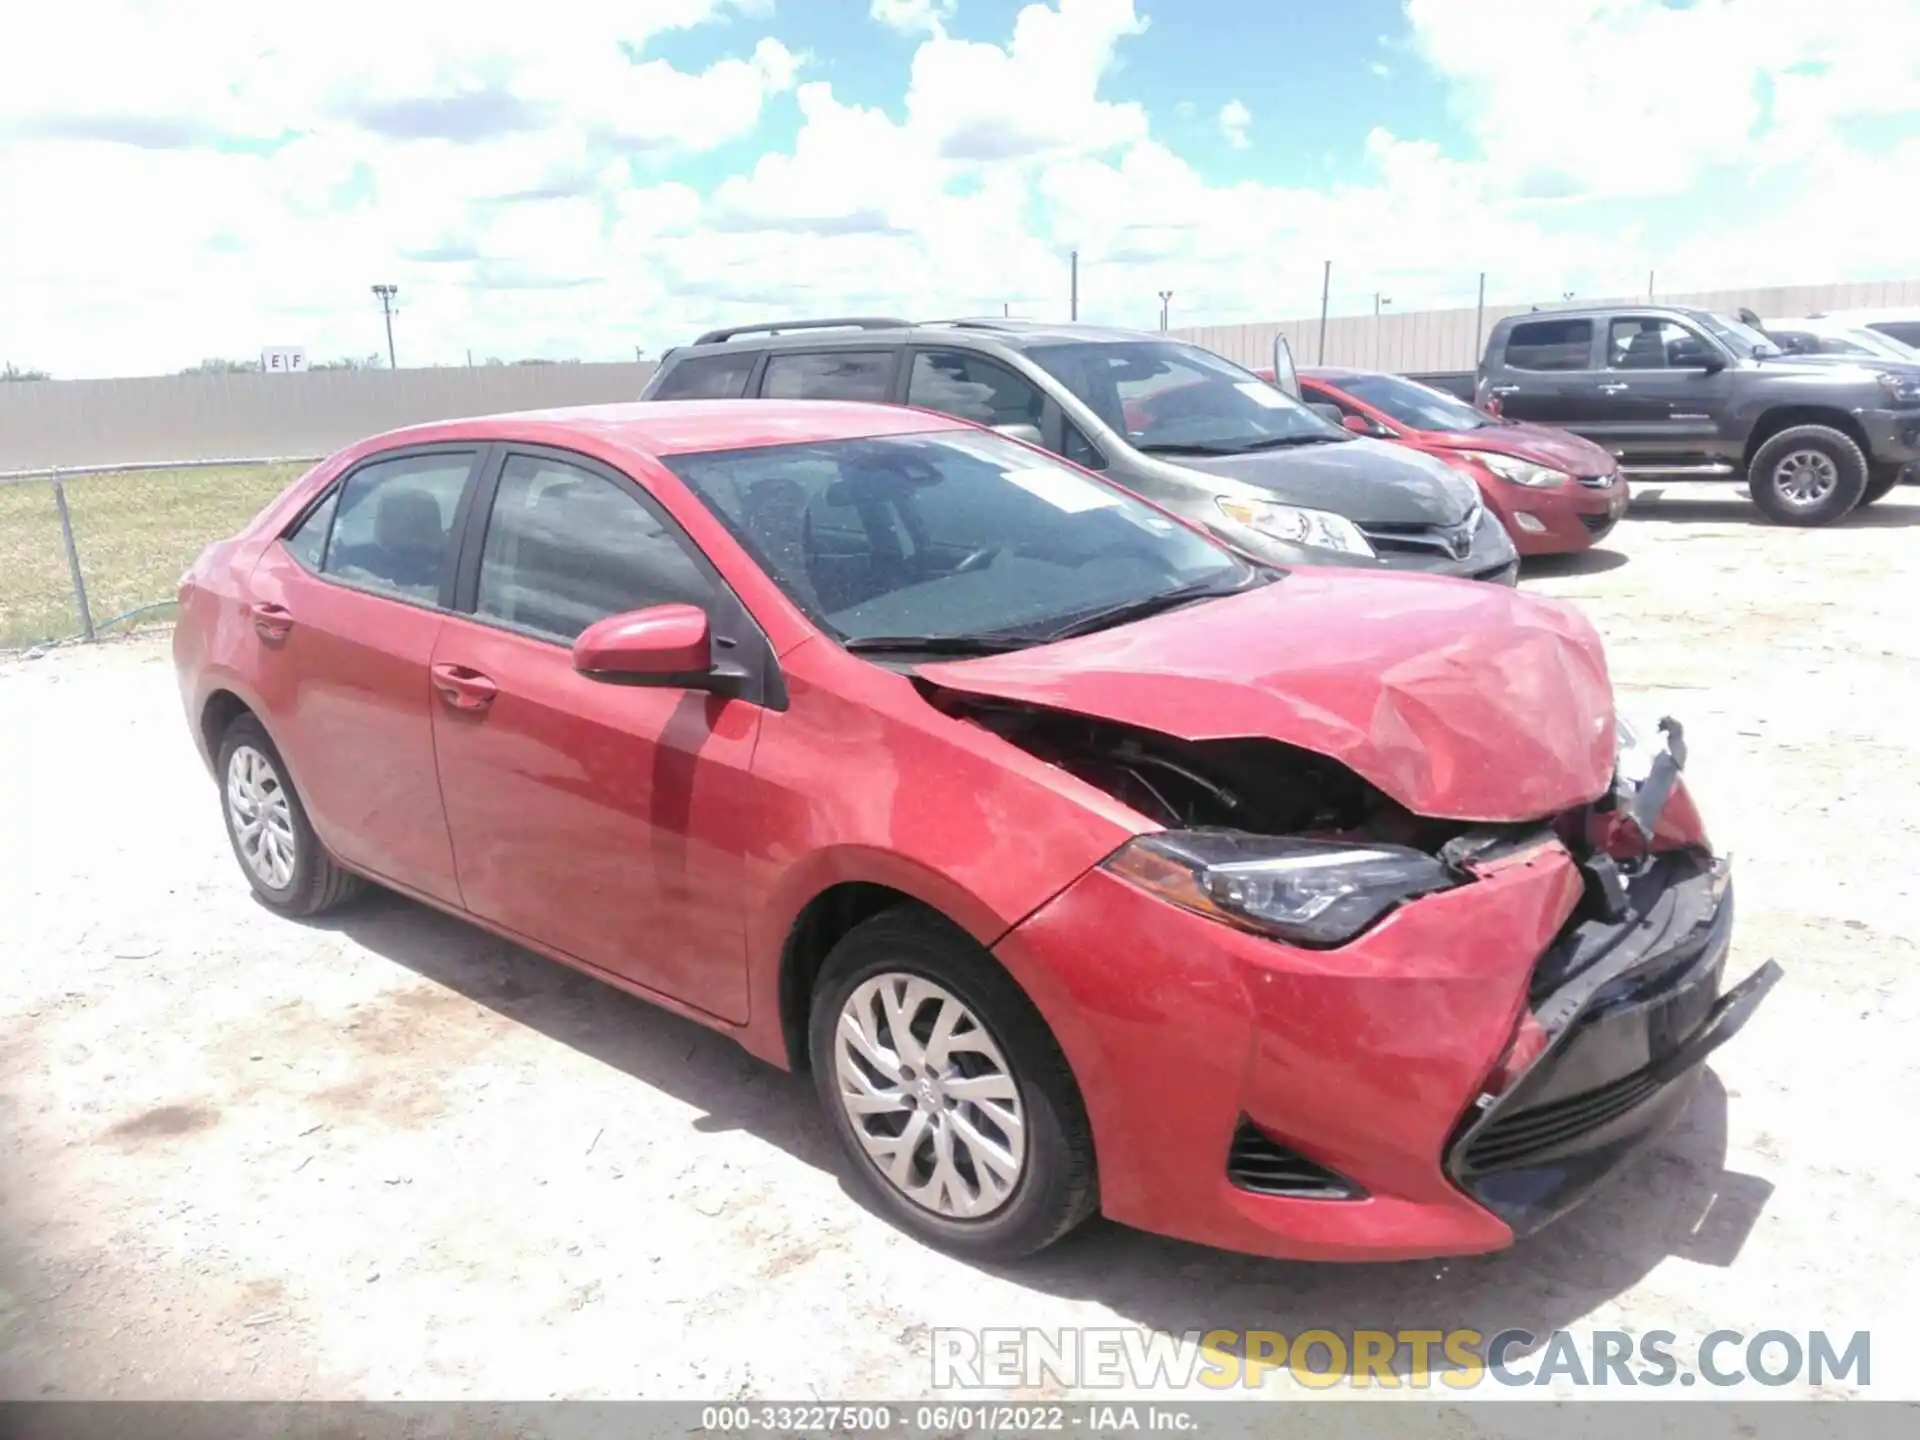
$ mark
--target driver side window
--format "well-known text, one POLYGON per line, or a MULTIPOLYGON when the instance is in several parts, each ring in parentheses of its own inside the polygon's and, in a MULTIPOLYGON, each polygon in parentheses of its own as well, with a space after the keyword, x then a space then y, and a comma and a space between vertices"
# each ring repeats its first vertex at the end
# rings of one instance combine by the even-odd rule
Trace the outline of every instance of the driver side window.
POLYGON ((1610 322, 1607 349, 1607 368, 1617 370, 1684 368, 1699 363, 1699 358, 1710 352, 1706 342, 1693 331, 1671 320, 1652 317, 1622 317, 1610 322))

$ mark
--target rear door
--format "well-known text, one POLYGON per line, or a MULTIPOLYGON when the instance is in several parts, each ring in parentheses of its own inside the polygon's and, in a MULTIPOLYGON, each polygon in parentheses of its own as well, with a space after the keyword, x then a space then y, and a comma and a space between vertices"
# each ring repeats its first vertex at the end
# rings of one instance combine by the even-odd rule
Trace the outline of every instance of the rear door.
POLYGON ((901 346, 869 347, 808 350, 776 350, 768 352, 758 380, 758 395, 772 399, 819 399, 898 404, 901 346))
POLYGON ((745 1020, 746 861, 758 808, 750 764, 762 714, 758 698, 728 698, 686 688, 624 685, 586 678, 572 667, 571 642, 588 623, 655 604, 690 603, 708 611, 717 645, 739 655, 766 643, 729 588, 661 507, 626 475, 569 452, 504 446, 477 492, 460 568, 456 606, 435 643, 433 720, 439 770, 462 893, 473 914, 578 960, 727 1020, 745 1020))
POLYGON ((280 542, 269 547, 251 573, 255 628, 261 637, 258 682, 264 717, 323 843, 348 866, 452 906, 461 902, 435 768, 428 669, 452 589, 457 534, 484 446, 426 448, 370 457, 332 485, 280 542))
POLYGON ((1508 418, 1575 429, 1581 433, 1598 418, 1595 325, 1589 317, 1556 317, 1516 322, 1507 334, 1503 351, 1488 375, 1487 396, 1499 404, 1500 413, 1508 418))

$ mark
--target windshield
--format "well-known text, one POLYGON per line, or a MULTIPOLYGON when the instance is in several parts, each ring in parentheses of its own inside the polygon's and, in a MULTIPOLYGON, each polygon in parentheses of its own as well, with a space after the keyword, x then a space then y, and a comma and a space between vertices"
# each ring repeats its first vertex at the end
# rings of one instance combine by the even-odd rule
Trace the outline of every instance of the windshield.
POLYGON ((1706 328, 1740 358, 1752 359, 1781 355, 1781 350, 1768 336, 1736 319, 1717 313, 1710 313, 1698 317, 1706 328))
POLYGON ((878 637, 985 638, 1031 643, 1081 617, 1180 591, 1199 595, 1248 588, 1273 576, 1123 492, 1000 436, 961 430, 778 446, 662 458, 735 535, 786 594, 830 633, 847 642, 878 637))
POLYGON ((1138 450, 1167 453, 1229 454, 1281 445, 1338 442, 1353 438, 1266 382, 1206 350, 1176 342, 1151 340, 1038 346, 1025 351, 1027 357, 1046 370, 1138 450))
POLYGON ((1399 423, 1418 430, 1442 432, 1462 432, 1498 425, 1497 421, 1458 398, 1401 377, 1381 374, 1366 374, 1343 378, 1337 382, 1338 388, 1359 401, 1380 411, 1399 423))
POLYGON ((1839 353, 1860 353, 1879 358, 1907 363, 1920 362, 1920 351, 1890 336, 1868 328, 1860 327, 1819 335, 1824 344, 1835 342, 1852 349, 1843 349, 1839 353))

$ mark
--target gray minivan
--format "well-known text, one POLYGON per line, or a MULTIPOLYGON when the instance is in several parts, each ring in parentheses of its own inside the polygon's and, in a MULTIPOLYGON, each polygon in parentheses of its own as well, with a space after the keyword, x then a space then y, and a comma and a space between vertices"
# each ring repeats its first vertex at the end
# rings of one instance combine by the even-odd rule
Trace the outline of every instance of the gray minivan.
POLYGON ((666 354, 640 396, 643 400, 771 398, 863 401, 917 406, 980 423, 1049 449, 1195 522, 1247 553, 1281 564, 1327 564, 1412 570, 1513 584, 1518 572, 1517 551, 1471 479, 1425 454, 1350 433, 1294 396, 1209 351, 1167 336, 1083 325, 987 319, 918 323, 874 316, 746 325, 716 330, 666 354))

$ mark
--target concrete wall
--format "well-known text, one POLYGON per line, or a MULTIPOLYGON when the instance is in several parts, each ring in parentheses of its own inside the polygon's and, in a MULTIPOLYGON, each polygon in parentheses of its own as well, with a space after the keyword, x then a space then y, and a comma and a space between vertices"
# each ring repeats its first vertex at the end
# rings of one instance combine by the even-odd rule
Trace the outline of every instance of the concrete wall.
POLYGON ((289 375, 201 374, 148 378, 0 383, 0 471, 157 461, 280 456, 320 456, 370 434, 436 419, 634 399, 655 367, 650 363, 504 366, 383 371, 328 370, 289 375))
MULTIPOLYGON (((1270 364, 1274 334, 1285 333, 1298 365, 1322 363, 1408 373, 1473 370, 1479 360, 1475 308, 1397 314, 1389 310, 1377 320, 1371 315, 1329 317, 1324 362, 1320 359, 1318 317, 1186 329, 1173 332, 1247 366, 1270 364)), ((1920 280, 1659 294, 1658 301, 1731 312, 1744 305, 1766 318, 1797 316, 1820 310, 1920 305, 1920 280)), ((1532 306, 1488 306, 1479 321, 1482 332, 1499 318, 1527 312, 1532 306)), ((1579 296, 1577 304, 1637 303, 1643 295, 1600 300, 1579 296)))

